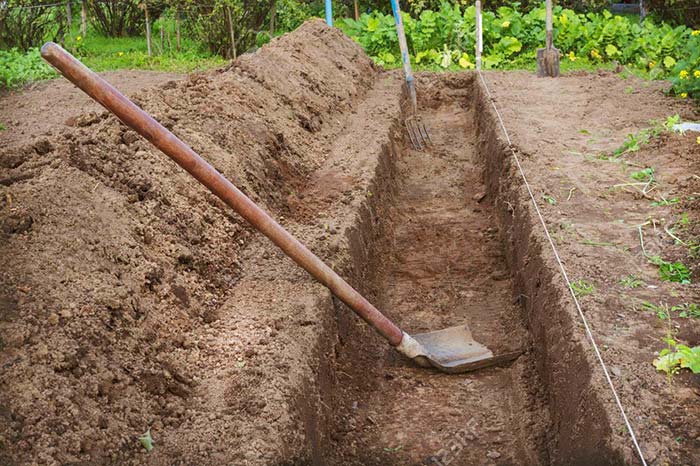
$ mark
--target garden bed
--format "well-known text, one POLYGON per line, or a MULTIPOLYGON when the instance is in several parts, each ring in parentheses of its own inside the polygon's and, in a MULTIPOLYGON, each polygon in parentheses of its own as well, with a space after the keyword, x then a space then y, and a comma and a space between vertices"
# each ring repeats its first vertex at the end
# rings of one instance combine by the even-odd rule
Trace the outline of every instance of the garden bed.
MULTIPOLYGON (((499 352, 520 349, 525 353, 510 365, 454 376, 417 368, 399 357, 360 320, 159 153, 106 113, 78 118, 84 123, 6 147, 0 155, 2 246, 0 265, 0 460, 3 464, 92 462, 130 464, 502 464, 639 464, 543 232, 481 82, 474 73, 419 74, 420 108, 436 142, 428 152, 411 151, 403 133, 401 75, 376 69, 355 43, 317 20, 225 68, 138 93, 136 100, 269 211, 409 332, 468 323, 477 338, 499 352), (155 447, 148 454, 137 438, 149 428, 155 447)), ((700 279, 696 258, 668 237, 663 225, 687 243, 697 237, 699 152, 695 137, 664 134, 617 160, 602 160, 628 136, 676 113, 695 119, 690 108, 661 94, 659 86, 604 73, 541 80, 527 73, 486 73, 488 83, 570 276, 584 289, 580 299, 649 464, 696 464, 698 459, 697 376, 677 375, 670 390, 666 377, 651 366, 669 325, 640 303, 700 303, 698 287, 660 281, 657 268, 642 256, 636 225, 656 219, 642 228, 647 250, 691 266, 693 283, 700 279), (680 201, 657 207, 624 183, 648 164, 658 179, 649 195, 680 201), (645 284, 631 289, 620 283, 631 274, 645 284)), ((677 339, 697 346, 699 321, 673 315, 677 339)))

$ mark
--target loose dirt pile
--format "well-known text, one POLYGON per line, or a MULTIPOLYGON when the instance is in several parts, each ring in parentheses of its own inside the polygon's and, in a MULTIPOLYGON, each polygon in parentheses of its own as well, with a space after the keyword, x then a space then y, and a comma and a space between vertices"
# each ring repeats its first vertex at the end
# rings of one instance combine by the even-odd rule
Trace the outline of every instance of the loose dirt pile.
MULTIPOLYGON (((86 460, 143 463, 136 436, 152 428, 157 447, 153 461, 170 464, 182 454, 194 461, 235 442, 235 438, 219 438, 216 419, 243 417, 237 409, 255 409, 262 401, 253 397, 225 412, 194 413, 201 371, 187 356, 210 350, 192 331, 218 322, 220 309, 242 275, 241 252, 252 239, 247 226, 166 158, 107 113, 81 115, 60 137, 41 137, 28 146, 10 148, 1 154, 0 196, 2 247, 0 255, 0 361, 2 384, 0 391, 0 464, 67 463, 86 460), (163 440, 164 432, 181 425, 199 435, 163 440)), ((267 209, 281 216, 288 212, 287 199, 326 156, 325 146, 343 127, 343 118, 373 85, 378 73, 356 43, 315 20, 252 55, 244 56, 228 69, 194 75, 139 94, 135 100, 267 209)), ((248 357, 246 341, 230 341, 227 359, 232 368, 248 357)), ((247 329, 251 339, 270 338, 288 324, 280 321, 275 328, 247 329)), ((262 373, 300 370, 289 367, 257 369, 262 373)), ((261 426, 275 413, 258 413, 261 426)), ((233 387, 225 396, 236 398, 241 394, 233 387)), ((241 455, 251 446, 234 445, 241 455)))
MULTIPOLYGON (((68 126, 74 126, 78 124, 82 115, 91 112, 102 112, 102 107, 65 79, 54 79, 33 84, 20 90, 0 94, 0 113, 5 130, 0 132, 0 143, 5 147, 27 144, 39 134, 49 133, 60 134, 60 130, 68 126)), ((101 73, 103 77, 125 94, 130 95, 139 90, 163 84, 170 81, 182 79, 185 75, 141 70, 121 70, 101 73)))

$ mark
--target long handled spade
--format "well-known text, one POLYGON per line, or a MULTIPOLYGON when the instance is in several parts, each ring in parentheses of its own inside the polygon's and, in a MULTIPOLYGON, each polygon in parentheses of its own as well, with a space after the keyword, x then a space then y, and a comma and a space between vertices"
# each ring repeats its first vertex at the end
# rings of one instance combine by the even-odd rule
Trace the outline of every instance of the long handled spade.
POLYGON ((411 107, 410 114, 405 120, 405 124, 409 138, 414 149, 421 150, 432 144, 432 141, 429 132, 417 110, 417 99, 415 81, 411 65, 401 12, 399 4, 399 0, 391 0, 391 4, 395 22, 400 49, 405 78, 411 107))
POLYGON ((560 74, 560 51, 553 47, 553 28, 552 5, 552 0, 546 0, 546 48, 537 50, 537 73, 539 77, 558 77, 560 74))
POLYGON ((92 98, 117 116, 122 122, 135 130, 177 163, 284 251, 289 256, 373 327, 396 349, 422 366, 433 366, 442 371, 451 373, 464 372, 509 361, 518 357, 520 353, 510 353, 495 358, 489 349, 474 341, 467 326, 463 325, 438 331, 410 336, 386 317, 308 249, 188 146, 108 83, 55 43, 48 42, 41 49, 41 56, 55 67, 68 79, 92 98))

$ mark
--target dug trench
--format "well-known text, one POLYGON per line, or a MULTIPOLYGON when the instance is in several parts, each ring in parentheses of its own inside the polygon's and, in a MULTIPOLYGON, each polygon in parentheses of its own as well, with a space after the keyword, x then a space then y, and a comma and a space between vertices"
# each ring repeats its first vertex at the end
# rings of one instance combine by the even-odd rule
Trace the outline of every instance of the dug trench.
POLYGON ((107 113, 86 115, 73 127, 1 153, 0 218, 3 227, 0 260, 0 464, 397 464, 603 465, 635 463, 619 420, 545 240, 481 84, 470 73, 419 75, 420 108, 435 144, 426 151, 411 150, 404 135, 401 75, 378 70, 354 42, 319 21, 312 21, 254 53, 241 57, 231 68, 200 74, 143 93, 136 99, 280 221, 409 333, 468 323, 476 339, 498 353, 521 349, 524 354, 510 364, 456 376, 416 367, 398 356, 366 324, 166 159, 107 113), (148 454, 137 438, 150 428, 155 447, 148 454))
POLYGON ((336 367, 330 369, 332 384, 322 388, 328 396, 324 406, 331 406, 327 447, 322 447, 323 464, 395 465, 414 464, 575 465, 634 464, 628 448, 613 435, 611 425, 618 420, 603 389, 590 380, 596 370, 588 342, 583 340, 569 301, 533 215, 519 174, 512 168, 512 158, 482 86, 473 75, 421 75, 421 115, 435 143, 421 152, 411 147, 400 129, 391 132, 394 139, 389 141, 377 173, 374 193, 370 193, 367 210, 380 214, 360 216, 360 225, 350 233, 355 283, 373 295, 381 310, 412 334, 468 323, 475 339, 499 354, 523 350, 523 355, 510 364, 461 375, 444 374, 414 366, 378 340, 368 337, 343 306, 335 302, 341 337, 336 349, 336 367))

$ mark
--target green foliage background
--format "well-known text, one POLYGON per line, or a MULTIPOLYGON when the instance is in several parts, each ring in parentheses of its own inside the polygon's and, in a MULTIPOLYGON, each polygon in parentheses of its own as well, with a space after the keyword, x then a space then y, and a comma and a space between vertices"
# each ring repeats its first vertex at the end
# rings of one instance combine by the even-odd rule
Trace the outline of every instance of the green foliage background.
MULTIPOLYGON (((40 58, 36 48, 45 40, 62 40, 67 48, 96 70, 128 68, 186 71, 219 65, 233 53, 225 10, 231 9, 238 53, 263 45, 274 36, 293 30, 310 17, 323 15, 323 0, 149 0, 154 40, 154 55, 149 57, 142 32, 132 36, 144 25, 133 19, 117 33, 106 34, 97 14, 97 8, 105 9, 122 1, 136 6, 142 0, 109 0, 105 3, 89 0, 91 14, 88 35, 79 37, 79 2, 74 1, 73 26, 70 32, 60 24, 66 17, 61 7, 41 10, 0 9, 0 24, 26 30, 27 20, 42 27, 21 36, 22 42, 14 45, 8 40, 20 38, 18 34, 0 36, 0 87, 11 87, 55 75, 40 58), (173 48, 176 12, 181 21, 183 42, 181 49, 173 48), (165 47, 158 44, 161 27, 171 39, 165 47), (272 4, 276 20, 271 21, 272 4)), ((674 93, 680 97, 700 97, 700 32, 684 26, 674 26, 651 17, 641 24, 636 16, 615 16, 604 10, 609 0, 557 0, 555 11, 555 45, 564 53, 562 65, 565 70, 611 67, 621 64, 650 79, 671 79, 674 93)), ((441 70, 470 69, 474 67, 474 0, 403 0, 405 25, 413 61, 417 69, 441 70)), ((544 44, 544 11, 541 0, 488 0, 483 3, 492 10, 484 12, 484 67, 488 69, 533 69, 536 49, 544 44)), ((336 24, 359 43, 377 63, 386 67, 399 67, 398 43, 388 1, 372 0, 359 1, 360 11, 365 11, 358 20, 338 18, 354 11, 352 0, 334 0, 336 24)), ((679 8, 697 7, 700 16, 700 0, 646 0, 658 15, 673 19, 679 8)), ((7 0, 9 6, 23 6, 35 3, 49 5, 55 0, 7 0)), ((692 21, 692 10, 682 17, 692 21)))
MULTIPOLYGON (((556 6, 554 14, 555 44, 564 55, 562 60, 572 67, 593 68, 613 63, 627 65, 637 73, 652 79, 672 79, 674 93, 680 96, 700 97, 700 33, 683 26, 674 26, 649 19, 640 24, 637 17, 612 15, 609 11, 582 13, 556 6)), ((475 10, 473 6, 462 8, 458 2, 443 1, 438 10, 424 10, 415 18, 404 12, 403 17, 412 59, 418 69, 474 69, 475 31, 475 10)), ((486 11, 483 16, 484 34, 483 64, 486 69, 498 69, 533 68, 537 49, 543 47, 545 40, 545 11, 542 7, 524 12, 517 1, 510 6, 503 6, 494 11, 486 11)), ((359 20, 345 19, 337 24, 354 39, 382 66, 398 68, 400 55, 392 16, 377 11, 370 14, 363 14, 359 20)))

